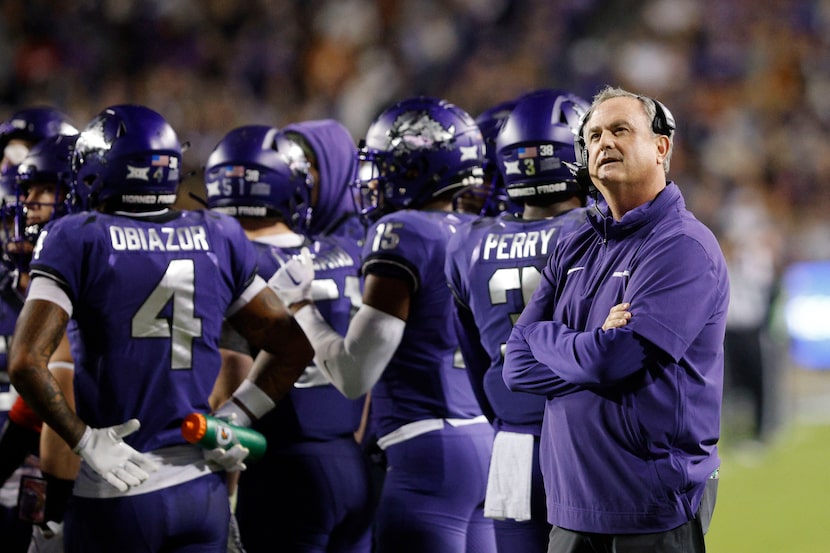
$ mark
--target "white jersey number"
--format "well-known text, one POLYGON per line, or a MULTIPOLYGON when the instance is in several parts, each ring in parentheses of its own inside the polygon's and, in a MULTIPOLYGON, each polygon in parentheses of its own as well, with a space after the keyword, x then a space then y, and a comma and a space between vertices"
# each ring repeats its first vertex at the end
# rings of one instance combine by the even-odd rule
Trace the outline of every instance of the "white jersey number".
POLYGON ((194 338, 200 337, 202 333, 202 319, 195 316, 194 303, 195 280, 194 275, 195 271, 193 259, 177 259, 170 262, 162 278, 133 317, 131 334, 133 338, 171 338, 171 369, 192 369, 192 346, 194 338), (159 313, 172 301, 172 318, 159 317, 159 313))
MULTIPOLYGON (((489 294, 491 305, 498 305, 507 303, 507 290, 521 290, 522 296, 522 309, 527 304, 541 279, 541 272, 534 266, 502 268, 495 271, 488 282, 489 294)), ((511 326, 515 324, 521 313, 521 309, 509 315, 511 326)), ((501 344, 501 350, 503 356, 506 346, 506 342, 501 344)))

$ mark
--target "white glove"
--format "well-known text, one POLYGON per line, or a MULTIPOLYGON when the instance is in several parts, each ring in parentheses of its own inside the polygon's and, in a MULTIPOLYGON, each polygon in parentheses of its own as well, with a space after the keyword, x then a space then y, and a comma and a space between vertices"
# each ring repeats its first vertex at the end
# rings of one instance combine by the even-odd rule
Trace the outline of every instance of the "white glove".
MULTIPOLYGON (((204 450, 204 456, 207 461, 217 464, 227 472, 238 472, 246 470, 247 466, 245 465, 244 460, 250 453, 249 449, 239 444, 236 444, 229 449, 217 448, 204 450)), ((232 401, 226 401, 212 416, 222 419, 233 425, 250 426, 251 422, 249 417, 232 401)))
POLYGON ((244 460, 250 453, 249 449, 239 444, 236 444, 229 449, 217 448, 204 451, 204 457, 210 462, 218 464, 221 468, 227 472, 238 472, 246 470, 247 466, 245 465, 244 460))
POLYGON ((81 439, 74 449, 93 470, 100 475, 111 485, 123 492, 144 482, 149 476, 148 472, 153 472, 159 469, 156 463, 124 442, 123 438, 131 434, 139 429, 140 423, 138 419, 131 419, 122 424, 106 428, 96 429, 87 427, 81 439))
POLYGON ((233 399, 230 399, 220 406, 212 415, 216 418, 222 419, 231 424, 249 427, 252 423, 251 419, 233 399))
POLYGON ((278 270, 268 281, 269 286, 286 306, 305 300, 311 300, 310 288, 315 275, 311 253, 307 247, 303 247, 299 255, 294 256, 282 266, 278 270))

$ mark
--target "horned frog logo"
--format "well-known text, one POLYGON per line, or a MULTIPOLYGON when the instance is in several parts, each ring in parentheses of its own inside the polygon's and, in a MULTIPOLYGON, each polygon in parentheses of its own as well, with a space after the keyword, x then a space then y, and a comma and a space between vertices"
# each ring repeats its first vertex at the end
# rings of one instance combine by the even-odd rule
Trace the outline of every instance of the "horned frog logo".
POLYGON ((79 152, 82 156, 89 152, 93 152, 100 149, 108 150, 111 148, 113 140, 108 134, 105 129, 105 121, 103 117, 99 116, 79 135, 75 148, 76 152, 79 152))
POLYGON ((408 111, 398 116, 394 122, 389 132, 391 138, 390 149, 408 152, 416 150, 434 150, 440 148, 448 150, 452 148, 452 140, 455 134, 454 124, 447 130, 425 111, 408 111))

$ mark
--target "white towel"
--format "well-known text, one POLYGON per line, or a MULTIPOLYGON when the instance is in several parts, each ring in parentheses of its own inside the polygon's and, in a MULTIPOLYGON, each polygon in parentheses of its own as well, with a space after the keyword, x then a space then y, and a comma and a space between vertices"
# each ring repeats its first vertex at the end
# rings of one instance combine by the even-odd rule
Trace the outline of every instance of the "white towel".
POLYGON ((531 519, 531 483, 532 475, 533 435, 502 431, 496 434, 494 441, 485 500, 484 517, 496 519, 513 519, 523 521, 531 519))

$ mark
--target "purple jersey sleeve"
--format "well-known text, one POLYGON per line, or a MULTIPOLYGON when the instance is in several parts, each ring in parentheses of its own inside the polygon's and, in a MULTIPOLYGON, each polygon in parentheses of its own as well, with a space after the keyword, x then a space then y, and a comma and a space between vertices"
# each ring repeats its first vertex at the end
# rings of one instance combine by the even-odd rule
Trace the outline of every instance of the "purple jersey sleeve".
POLYGON ((54 222, 43 232, 30 269, 36 278, 47 276, 56 280, 71 298, 81 343, 75 345, 75 385, 78 414, 92 427, 107 427, 135 417, 141 421, 141 429, 127 440, 141 452, 184 442, 179 429, 182 418, 193 411, 209 412, 208 398, 219 370, 218 341, 226 309, 242 294, 255 277, 256 253, 238 223, 230 217, 205 211, 171 212, 157 218, 136 218, 94 213, 72 214, 54 222))

